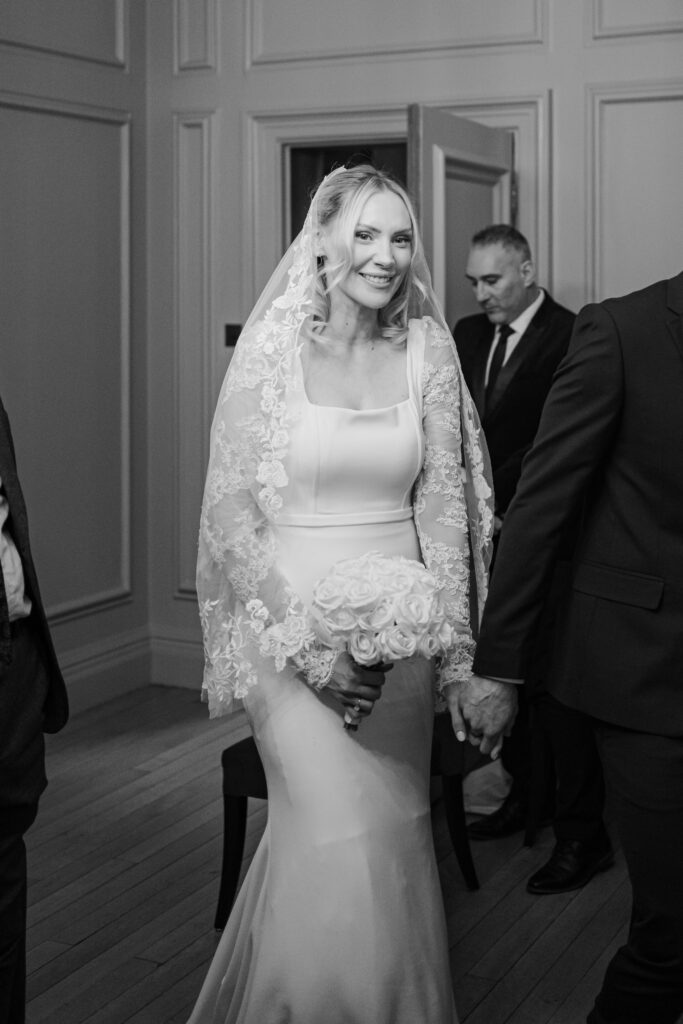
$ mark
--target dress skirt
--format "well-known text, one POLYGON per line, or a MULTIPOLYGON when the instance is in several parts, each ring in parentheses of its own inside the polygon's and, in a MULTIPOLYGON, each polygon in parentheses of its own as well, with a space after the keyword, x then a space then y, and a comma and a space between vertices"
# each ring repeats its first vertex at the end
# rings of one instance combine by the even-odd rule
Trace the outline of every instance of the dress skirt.
MULTIPOLYGON (((289 666, 281 674, 264 665, 258 684, 250 690, 244 704, 266 772, 269 793, 267 826, 225 928, 189 1024, 457 1024, 452 995, 443 904, 432 839, 429 793, 429 771, 434 701, 432 664, 418 656, 396 664, 388 673, 381 697, 355 733, 343 729, 343 710, 328 694, 313 692, 289 666)), ((295 549, 300 539, 293 534, 288 548, 292 568, 298 565, 300 594, 310 590, 303 577, 322 574, 345 546, 320 542, 313 566, 302 566, 295 549)), ((385 547, 387 534, 368 529, 366 537, 358 537, 344 556, 385 547)), ((415 551, 413 522, 404 524, 400 553, 415 551)))

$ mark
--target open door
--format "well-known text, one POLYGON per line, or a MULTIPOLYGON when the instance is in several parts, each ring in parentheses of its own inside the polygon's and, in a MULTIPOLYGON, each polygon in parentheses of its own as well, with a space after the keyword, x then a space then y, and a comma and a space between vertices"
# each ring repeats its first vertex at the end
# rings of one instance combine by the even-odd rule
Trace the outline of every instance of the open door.
POLYGON ((450 327, 462 316, 479 310, 464 275, 470 240, 475 232, 491 223, 513 223, 513 136, 505 129, 492 129, 437 108, 412 103, 408 109, 408 187, 417 204, 422 235, 436 293, 443 305, 450 327))

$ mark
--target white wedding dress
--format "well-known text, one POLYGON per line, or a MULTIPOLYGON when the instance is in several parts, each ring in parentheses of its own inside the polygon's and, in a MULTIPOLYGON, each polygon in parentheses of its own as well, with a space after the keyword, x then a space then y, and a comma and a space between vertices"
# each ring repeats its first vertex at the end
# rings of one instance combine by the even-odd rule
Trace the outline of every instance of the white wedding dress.
MULTIPOLYGON (((323 690, 314 692, 289 665, 281 673, 264 671, 243 700, 266 771, 269 794, 267 827, 231 913, 189 1024, 457 1024, 449 970, 445 920, 430 823, 429 766, 434 701, 432 665, 422 658, 397 663, 388 674, 382 696, 356 733, 342 729, 342 708, 323 690)), ((313 585, 337 560, 372 551, 421 559, 411 504, 413 485, 424 459, 421 400, 421 347, 419 335, 408 340, 409 400, 371 412, 313 405, 307 400, 290 438, 289 482, 275 529, 279 543, 279 568, 307 603, 313 585)))

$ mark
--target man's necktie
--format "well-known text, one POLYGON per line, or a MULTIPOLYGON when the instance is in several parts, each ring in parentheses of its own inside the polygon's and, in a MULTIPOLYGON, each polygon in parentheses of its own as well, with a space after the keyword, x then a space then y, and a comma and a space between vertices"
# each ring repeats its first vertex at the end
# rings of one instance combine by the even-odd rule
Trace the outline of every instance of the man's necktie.
POLYGON ((486 403, 488 404, 495 387, 496 382, 504 362, 507 340, 510 334, 514 333, 509 324, 502 324, 499 329, 498 336, 498 340, 492 356, 486 388, 486 403))

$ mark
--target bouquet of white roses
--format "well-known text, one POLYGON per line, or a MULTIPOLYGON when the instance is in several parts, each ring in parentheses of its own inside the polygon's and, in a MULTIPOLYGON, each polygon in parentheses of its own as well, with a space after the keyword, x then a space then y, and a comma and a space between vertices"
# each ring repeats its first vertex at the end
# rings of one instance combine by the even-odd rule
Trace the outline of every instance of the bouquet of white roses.
MULTIPOLYGON (((357 558, 339 561, 328 574, 314 585, 311 612, 317 636, 330 648, 347 651, 358 664, 366 666, 408 658, 415 654, 429 658, 445 654, 455 641, 456 632, 450 621, 446 604, 434 578, 421 563, 404 557, 387 557, 374 550, 357 558)), ((346 727, 353 727, 351 720, 345 716, 346 727)))

